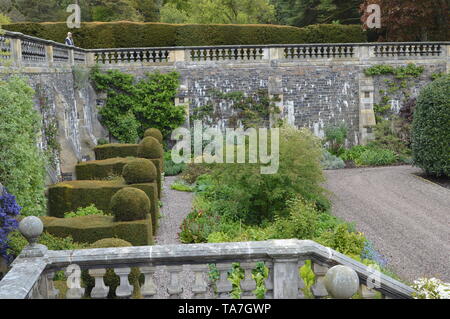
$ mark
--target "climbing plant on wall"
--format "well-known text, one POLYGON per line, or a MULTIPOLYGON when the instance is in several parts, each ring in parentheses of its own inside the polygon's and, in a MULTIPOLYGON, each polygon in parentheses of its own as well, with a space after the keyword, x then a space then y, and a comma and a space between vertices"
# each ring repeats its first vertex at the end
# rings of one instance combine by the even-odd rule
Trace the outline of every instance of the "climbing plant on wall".
POLYGON ((46 204, 44 193, 45 156, 37 146, 37 137, 42 131, 42 120, 38 111, 34 109, 33 99, 34 95, 33 89, 29 86, 24 78, 14 76, 5 81, 0 81, 0 180, 12 195, 16 196, 18 204, 23 207, 22 215, 44 215, 46 204))
MULTIPOLYGON (((267 126, 272 116, 279 114, 280 110, 276 103, 280 99, 270 96, 267 89, 260 89, 248 94, 240 91, 224 93, 218 90, 210 90, 210 94, 211 98, 210 102, 205 105, 195 109, 192 117, 193 120, 201 120, 210 121, 210 124, 215 123, 220 119, 226 118, 221 105, 226 104, 230 106, 231 110, 231 114, 228 118, 228 126, 235 128, 242 126, 245 128, 267 126)), ((282 123, 273 123, 277 125, 282 123)))
POLYGON ((158 128, 166 137, 174 129, 182 125, 185 120, 185 111, 184 107, 175 105, 174 101, 179 85, 179 74, 175 72, 165 74, 157 73, 147 73, 144 78, 137 81, 133 75, 124 73, 116 70, 103 72, 97 67, 91 71, 91 78, 97 91, 105 92, 107 95, 106 105, 100 110, 101 121, 115 138, 124 143, 135 143, 140 135, 141 137, 147 128, 158 128))

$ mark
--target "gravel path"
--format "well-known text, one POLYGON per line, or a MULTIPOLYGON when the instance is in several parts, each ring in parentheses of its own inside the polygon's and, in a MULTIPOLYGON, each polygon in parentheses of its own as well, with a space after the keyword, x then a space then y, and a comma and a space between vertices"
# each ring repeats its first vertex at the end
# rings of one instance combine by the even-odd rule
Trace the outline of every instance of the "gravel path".
POLYGON ((330 171, 326 171, 327 181, 326 188, 332 192, 333 214, 340 217, 349 222, 354 222, 358 230, 364 233, 366 237, 374 243, 374 247, 387 259, 389 267, 404 280, 411 281, 420 277, 436 277, 450 283, 450 190, 414 175, 422 171, 410 166, 390 167, 355 169, 346 169, 330 171))
POLYGON ((171 189, 170 186, 176 181, 177 177, 170 176, 172 177, 166 177, 163 187, 162 201, 163 205, 161 209, 161 217, 158 230, 157 229, 156 244, 161 245, 180 244, 178 236, 182 222, 190 212, 192 207, 193 193, 176 191, 171 189))
MULTIPOLYGON (((163 187, 161 217, 158 230, 157 229, 156 245, 176 245, 181 244, 178 234, 180 231, 180 227, 183 221, 190 212, 192 208, 192 204, 194 193, 176 191, 171 189, 171 185, 176 181, 177 177, 166 177, 163 187)), ((154 277, 157 288, 156 299, 167 299, 170 295, 166 292, 170 282, 169 274, 164 267, 159 267, 156 271, 154 277)), ((179 278, 180 285, 184 290, 181 296, 184 299, 192 299, 192 288, 194 281, 194 273, 188 270, 184 270, 179 274, 179 278)), ((208 297, 212 297, 211 288, 208 293, 208 297)))

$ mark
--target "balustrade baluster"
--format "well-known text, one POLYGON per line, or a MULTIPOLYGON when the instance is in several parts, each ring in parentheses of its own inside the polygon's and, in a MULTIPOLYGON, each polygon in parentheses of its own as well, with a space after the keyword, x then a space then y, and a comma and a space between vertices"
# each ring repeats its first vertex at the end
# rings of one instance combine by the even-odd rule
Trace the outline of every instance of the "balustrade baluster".
POLYGON ((170 278, 170 282, 167 288, 167 292, 169 293, 169 299, 180 299, 182 294, 183 290, 179 281, 179 273, 182 271, 183 267, 181 266, 175 265, 177 266, 167 266, 167 270, 169 273, 170 278))
POLYGON ((110 288, 109 287, 105 285, 104 280, 103 278, 106 273, 106 269, 101 268, 103 269, 91 269, 88 271, 89 275, 93 277, 95 281, 95 285, 91 292, 91 297, 94 299, 102 299, 107 297, 110 288))
POLYGON ((145 299, 151 299, 155 297, 157 292, 157 288, 155 283, 153 279, 156 268, 151 266, 147 266, 149 267, 140 267, 140 271, 144 274, 144 278, 145 278, 144 284, 141 288, 141 296, 145 299))
POLYGON ((230 281, 228 279, 228 273, 231 269, 233 264, 229 263, 221 263, 216 265, 216 267, 219 272, 219 280, 217 284, 217 291, 219 295, 218 297, 221 299, 229 299, 230 297, 230 293, 232 289, 232 285, 230 281))
POLYGON ((117 287, 115 292, 117 297, 120 298, 126 299, 131 297, 132 296, 134 287, 129 283, 129 279, 128 277, 131 272, 131 268, 127 267, 125 268, 114 268, 114 272, 120 277, 120 285, 117 287))
POLYGON ((251 299, 255 298, 255 296, 253 292, 256 288, 256 283, 254 279, 252 277, 252 271, 255 267, 255 263, 253 262, 243 262, 239 264, 242 269, 243 267, 244 273, 244 278, 241 282, 242 295, 241 296, 242 299, 251 299))
POLYGON ((265 299, 273 299, 273 292, 274 284, 273 279, 274 281, 273 270, 273 263, 271 262, 265 262, 265 265, 268 269, 268 277, 265 281, 265 289, 266 287, 265 299))
POLYGON ((207 289, 207 283, 205 280, 205 275, 208 271, 209 269, 207 265, 191 265, 190 269, 194 272, 194 283, 192 288, 193 296, 194 299, 203 299, 206 297, 207 289))
POLYGON ((328 296, 328 293, 324 285, 324 279, 326 274, 328 270, 328 267, 322 266, 318 264, 314 263, 313 266, 313 271, 315 274, 316 278, 316 282, 312 287, 312 291, 315 297, 319 297, 319 298, 328 296))

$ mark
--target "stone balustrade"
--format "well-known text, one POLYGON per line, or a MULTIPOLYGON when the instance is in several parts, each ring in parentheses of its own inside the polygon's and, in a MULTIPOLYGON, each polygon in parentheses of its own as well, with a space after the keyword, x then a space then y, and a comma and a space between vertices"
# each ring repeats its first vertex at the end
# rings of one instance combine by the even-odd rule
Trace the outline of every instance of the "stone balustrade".
POLYGON ((30 243, 13 263, 9 271, 0 283, 0 299, 53 298, 61 297, 54 286, 53 278, 56 272, 64 270, 68 277, 67 282, 68 287, 65 297, 74 299, 85 298, 85 288, 81 286, 80 273, 86 269, 96 284, 89 297, 94 298, 107 298, 110 288, 105 283, 104 277, 107 269, 113 269, 120 279, 120 283, 113 293, 119 298, 131 298, 133 294, 133 287, 129 281, 128 276, 133 268, 138 268, 144 279, 139 286, 141 298, 156 298, 159 289, 154 276, 156 271, 162 270, 167 273, 167 284, 163 287, 168 298, 179 299, 189 293, 192 298, 200 299, 209 296, 228 299, 233 288, 228 276, 233 264, 238 262, 245 275, 240 284, 242 292, 241 299, 255 298, 254 291, 257 285, 251 274, 258 262, 262 262, 269 270, 269 275, 265 282, 265 298, 288 299, 298 299, 305 298, 304 290, 305 284, 299 274, 299 270, 307 259, 311 261, 316 278, 311 290, 314 298, 351 298, 357 291, 362 298, 410 298, 413 289, 344 255, 309 240, 278 240, 259 242, 156 246, 74 250, 72 251, 50 251, 44 246, 37 244, 38 238, 42 232, 42 223, 37 217, 26 217, 20 224, 19 229, 30 243), (191 285, 183 286, 181 276, 183 271, 191 272, 191 285), (213 282, 209 275, 211 264, 215 267, 218 277, 213 290, 213 282))
POLYGON ((364 63, 372 61, 376 63, 383 60, 406 60, 441 59, 448 60, 450 48, 449 42, 390 43, 321 44, 258 45, 213 46, 191 47, 132 48, 104 49, 87 50, 13 32, 6 31, 0 37, 0 61, 11 60, 14 66, 24 66, 67 65, 82 64, 91 65, 95 64, 117 66, 134 64, 147 65, 170 65, 178 62, 195 63, 221 62, 230 63, 270 63, 274 61, 297 62, 334 61, 348 61, 364 63))

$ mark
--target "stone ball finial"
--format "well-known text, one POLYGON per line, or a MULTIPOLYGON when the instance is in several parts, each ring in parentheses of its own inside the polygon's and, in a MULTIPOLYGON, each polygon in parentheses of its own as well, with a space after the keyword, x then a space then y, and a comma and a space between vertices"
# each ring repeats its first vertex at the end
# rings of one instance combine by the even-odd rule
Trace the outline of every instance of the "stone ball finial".
POLYGON ((324 279, 325 288, 332 297, 336 299, 348 299, 352 297, 358 290, 359 286, 359 279, 357 274, 351 267, 341 265, 337 265, 328 270, 324 279))
POLYGON ((19 223, 19 230, 21 233, 28 241, 31 245, 36 244, 40 235, 43 233, 43 224, 41 220, 37 217, 33 216, 29 216, 25 218, 19 223))

